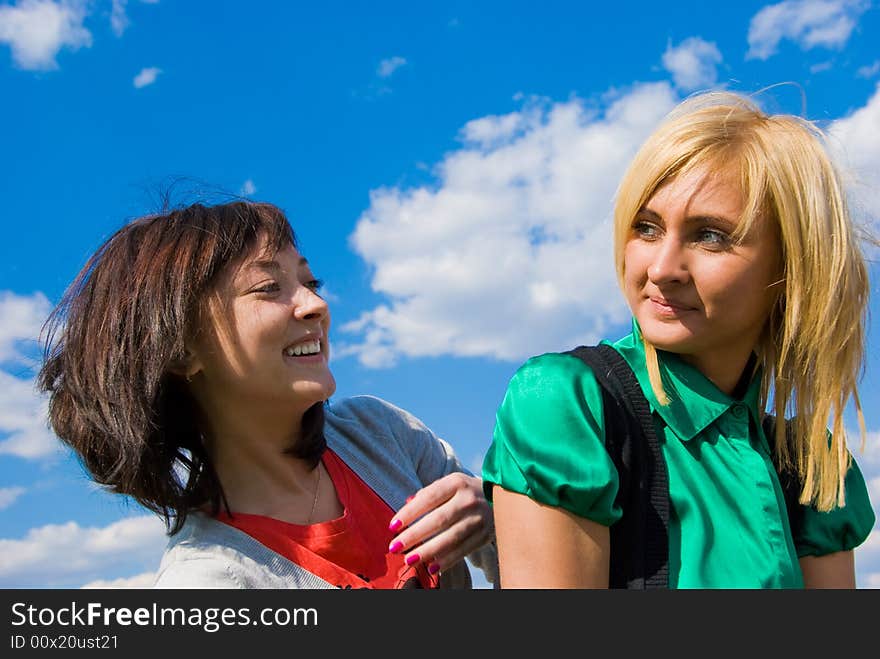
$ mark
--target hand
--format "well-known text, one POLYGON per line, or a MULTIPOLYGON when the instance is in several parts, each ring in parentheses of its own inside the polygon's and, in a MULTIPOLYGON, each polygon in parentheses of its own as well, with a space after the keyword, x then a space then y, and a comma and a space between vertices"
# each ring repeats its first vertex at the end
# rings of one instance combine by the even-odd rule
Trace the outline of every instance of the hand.
POLYGON ((415 493, 391 520, 390 530, 400 532, 390 541, 389 550, 395 552, 406 552, 406 561, 410 564, 422 562, 428 565, 429 572, 434 574, 453 565, 494 538, 494 524, 491 508, 483 493, 481 479, 461 473, 455 473, 442 477, 415 493))

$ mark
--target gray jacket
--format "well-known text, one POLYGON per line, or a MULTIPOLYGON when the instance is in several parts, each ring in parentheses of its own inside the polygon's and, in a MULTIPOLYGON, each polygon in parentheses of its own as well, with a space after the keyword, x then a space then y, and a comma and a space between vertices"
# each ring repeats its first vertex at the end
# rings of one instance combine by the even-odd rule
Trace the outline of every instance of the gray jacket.
MULTIPOLYGON (((324 433, 329 447, 394 510, 401 508, 409 495, 444 475, 455 472, 470 473, 461 464, 448 444, 434 434, 413 415, 378 398, 367 396, 357 396, 326 407, 324 433)), ((330 588, 334 586, 266 547, 242 531, 199 513, 191 513, 179 533, 170 537, 154 583, 154 588, 330 588)), ((493 541, 468 556, 471 563, 482 571, 489 582, 498 585, 497 553, 493 541)), ((440 586, 448 588, 470 588, 472 584, 467 565, 463 561, 441 573, 440 586)))

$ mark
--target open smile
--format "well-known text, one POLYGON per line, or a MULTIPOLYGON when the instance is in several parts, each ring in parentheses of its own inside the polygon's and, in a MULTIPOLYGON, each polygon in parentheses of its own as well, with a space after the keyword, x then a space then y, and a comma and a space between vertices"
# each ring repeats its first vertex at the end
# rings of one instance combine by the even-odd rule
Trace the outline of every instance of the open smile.
POLYGON ((299 362, 323 361, 322 344, 321 338, 313 336, 301 340, 284 348, 283 353, 285 357, 292 358, 299 362))

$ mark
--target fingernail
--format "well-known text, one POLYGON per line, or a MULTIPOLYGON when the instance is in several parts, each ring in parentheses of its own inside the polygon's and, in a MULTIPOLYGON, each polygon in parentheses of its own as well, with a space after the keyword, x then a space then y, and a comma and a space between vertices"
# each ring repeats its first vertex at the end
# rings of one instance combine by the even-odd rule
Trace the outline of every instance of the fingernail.
POLYGON ((407 498, 406 498, 405 502, 408 503, 413 500, 415 495, 412 495, 407 498))
POLYGON ((396 531, 401 528, 402 524, 403 524, 401 519, 395 519, 390 523, 389 528, 390 531, 396 531))
POLYGON ((403 542, 397 540, 390 544, 389 549, 389 553, 396 553, 400 551, 403 547, 403 542))
POLYGON ((440 566, 436 563, 431 563, 428 567, 428 572, 431 574, 435 574, 440 571, 440 566))
POLYGON ((415 553, 406 557, 405 561, 407 565, 411 566, 419 562, 420 558, 419 554, 415 553))

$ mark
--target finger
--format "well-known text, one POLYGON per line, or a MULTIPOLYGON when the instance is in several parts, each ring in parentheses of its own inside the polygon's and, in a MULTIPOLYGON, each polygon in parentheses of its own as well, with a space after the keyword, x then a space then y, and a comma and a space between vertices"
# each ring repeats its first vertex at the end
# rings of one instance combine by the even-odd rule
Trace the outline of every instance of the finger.
POLYGON ((420 489, 406 500, 405 505, 399 509, 392 519, 388 529, 392 531, 397 531, 408 526, 425 514, 435 509, 450 499, 460 490, 469 486, 466 475, 461 473, 454 473, 445 476, 420 489))
POLYGON ((480 519, 471 517, 461 521, 413 548, 405 557, 411 565, 419 561, 427 564, 429 572, 433 574, 454 565, 485 544, 491 539, 491 534, 487 532, 485 526, 480 519))
POLYGON ((447 521, 440 516, 447 512, 441 509, 434 511, 408 529, 392 542, 389 550, 405 552, 409 565, 419 561, 429 563, 437 561, 443 567, 453 564, 475 549, 489 542, 493 536, 493 522, 488 504, 483 499, 485 506, 476 506, 466 511, 456 506, 446 505, 457 511, 455 521, 447 521))
MULTIPOLYGON (((456 489, 453 496, 436 507, 428 510, 419 518, 405 526, 403 522, 407 514, 414 510, 419 511, 423 508, 413 507, 406 511, 402 508, 389 528, 393 530, 397 529, 401 531, 392 540, 389 545, 389 552, 408 550, 450 527, 466 516, 474 516, 479 519, 487 520, 492 515, 479 487, 475 483, 464 480, 454 481, 456 489)), ((426 492, 423 501, 438 501, 447 495, 447 490, 438 488, 434 493, 426 492)), ((408 506, 418 505, 419 494, 408 506)))

